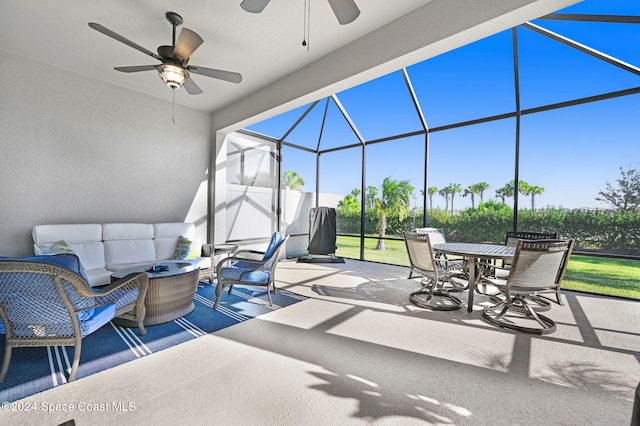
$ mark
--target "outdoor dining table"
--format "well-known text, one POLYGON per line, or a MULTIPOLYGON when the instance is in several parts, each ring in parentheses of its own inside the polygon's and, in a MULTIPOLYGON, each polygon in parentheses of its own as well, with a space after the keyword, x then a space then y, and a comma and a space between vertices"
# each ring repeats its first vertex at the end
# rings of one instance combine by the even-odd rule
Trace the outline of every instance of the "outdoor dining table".
POLYGON ((473 300, 476 287, 478 264, 479 259, 513 259, 516 250, 515 247, 497 244, 475 243, 462 243, 458 242, 452 243, 435 244, 432 249, 437 253, 456 255, 461 256, 469 260, 469 286, 467 306, 468 313, 473 311, 473 300))

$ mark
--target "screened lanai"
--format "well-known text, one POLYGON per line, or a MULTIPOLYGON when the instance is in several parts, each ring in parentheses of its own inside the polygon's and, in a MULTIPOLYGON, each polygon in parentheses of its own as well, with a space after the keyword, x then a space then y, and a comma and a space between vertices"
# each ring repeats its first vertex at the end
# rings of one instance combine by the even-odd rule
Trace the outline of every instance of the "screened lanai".
POLYGON ((408 264, 401 232, 420 226, 445 227, 449 241, 503 242, 506 230, 546 231, 577 240, 576 253, 640 259, 640 174, 639 122, 640 92, 640 4, 632 1, 588 0, 575 5, 308 104, 244 128, 228 137, 227 190, 227 242, 265 236, 278 229, 292 236, 288 254, 293 256, 305 254, 310 208, 324 206, 337 208, 338 255, 350 258, 402 265, 408 264), (409 188, 403 208, 388 213, 386 228, 382 230, 378 200, 385 203, 385 190, 396 186, 409 188), (250 217, 255 224, 255 212, 265 216, 259 235, 235 225, 250 217))

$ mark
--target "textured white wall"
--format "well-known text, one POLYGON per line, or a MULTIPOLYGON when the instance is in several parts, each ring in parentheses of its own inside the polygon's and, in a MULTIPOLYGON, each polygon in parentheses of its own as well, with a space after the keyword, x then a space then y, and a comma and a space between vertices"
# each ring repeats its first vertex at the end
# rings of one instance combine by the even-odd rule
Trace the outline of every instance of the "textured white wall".
MULTIPOLYGON (((171 93, 167 88, 167 102, 6 52, 0 50, 0 75, 12 76, 0 92, 0 256, 32 254, 31 228, 36 224, 63 223, 145 222, 188 221, 197 223, 199 237, 206 240, 206 190, 200 186, 206 181, 211 141, 211 119, 209 114, 176 105, 175 124, 171 121, 171 93)), ((150 72, 149 78, 158 78, 150 72)))

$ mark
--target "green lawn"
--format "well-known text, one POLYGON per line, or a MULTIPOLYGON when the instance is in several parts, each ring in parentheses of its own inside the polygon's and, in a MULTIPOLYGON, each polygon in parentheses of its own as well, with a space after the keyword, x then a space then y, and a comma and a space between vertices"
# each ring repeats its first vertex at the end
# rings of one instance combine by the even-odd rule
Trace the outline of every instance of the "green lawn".
MULTIPOLYGON (((635 260, 615 259, 588 256, 572 255, 569 263, 563 284, 563 288, 583 291, 587 292, 640 299, 640 261, 635 260)), ((404 241, 400 240, 385 240, 385 251, 375 250, 377 239, 365 239, 365 260, 408 266, 409 264, 404 241)), ((338 236, 337 241, 337 255, 348 258, 360 259, 359 237, 350 237, 338 236)))

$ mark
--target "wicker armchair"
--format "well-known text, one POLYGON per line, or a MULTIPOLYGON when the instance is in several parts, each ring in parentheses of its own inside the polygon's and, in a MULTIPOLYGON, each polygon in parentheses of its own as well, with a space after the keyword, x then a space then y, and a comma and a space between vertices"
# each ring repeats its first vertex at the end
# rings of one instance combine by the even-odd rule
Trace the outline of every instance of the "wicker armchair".
POLYGON ((411 268, 423 276, 422 288, 410 294, 410 301, 420 307, 433 310, 456 310, 462 307, 462 301, 448 292, 452 290, 445 287, 445 283, 452 284, 454 289, 464 288, 464 282, 460 283, 455 281, 457 277, 464 273, 461 262, 434 257, 431 244, 432 233, 405 232, 404 237, 411 268), (434 301, 434 296, 442 297, 440 304, 434 301))
POLYGON ((54 346, 75 346, 74 355, 68 381, 74 381, 79 364, 82 338, 97 330, 117 315, 134 320, 138 325, 141 336, 146 333, 143 324, 145 313, 144 301, 148 284, 147 274, 132 274, 98 290, 92 289, 80 272, 78 258, 70 253, 50 256, 41 256, 47 260, 40 261, 15 259, 11 260, 0 260, 0 316, 4 325, 5 341, 4 359, 0 373, 0 382, 4 381, 10 362, 13 347, 54 346), (60 265, 62 264, 67 265, 72 269, 60 265))
POLYGON ((555 322, 551 319, 538 313, 535 304, 531 304, 531 298, 545 292, 554 292, 560 300, 559 294, 561 285, 574 244, 574 240, 518 240, 512 266, 507 279, 485 277, 483 279, 498 288, 503 298, 497 305, 484 308, 483 317, 493 324, 502 327, 534 334, 546 334, 554 332, 556 328, 555 322))
POLYGON ((263 286, 267 288, 267 293, 270 306, 272 306, 271 292, 269 288, 273 288, 274 295, 276 292, 276 288, 274 282, 274 272, 278 259, 280 249, 285 243, 289 239, 276 231, 272 236, 268 249, 264 252, 252 250, 240 250, 235 252, 233 256, 221 260, 216 267, 217 284, 216 291, 216 300, 212 309, 216 309, 220 301, 223 290, 225 286, 229 286, 228 294, 230 294, 234 284, 258 286, 263 286))

